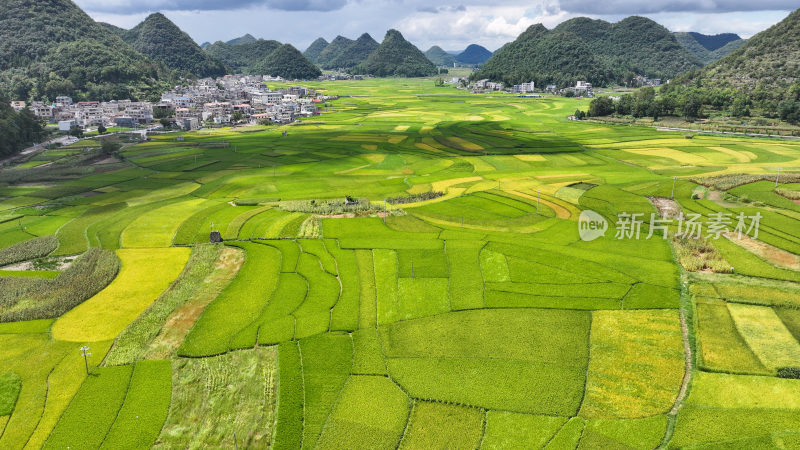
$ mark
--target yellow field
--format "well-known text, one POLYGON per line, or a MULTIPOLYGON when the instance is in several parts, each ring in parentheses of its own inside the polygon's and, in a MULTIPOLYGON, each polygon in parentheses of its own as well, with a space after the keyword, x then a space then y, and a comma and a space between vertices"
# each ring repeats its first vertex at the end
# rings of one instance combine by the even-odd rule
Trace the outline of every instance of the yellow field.
POLYGON ((800 367, 800 345, 795 339, 771 307, 767 307, 729 303, 728 308, 738 330, 748 345, 766 368, 774 370, 784 367, 800 367))
POLYGON ((691 392, 687 400, 688 405, 713 408, 779 409, 800 409, 800 380, 760 376, 736 375, 698 371, 693 376, 691 392))
POLYGON ((757 157, 751 152, 738 151, 730 149, 723 147, 708 147, 709 149, 723 153, 724 153, 735 158, 738 162, 745 163, 749 162, 757 157))
POLYGON ((53 339, 77 342, 93 342, 113 339, 149 306, 180 274, 188 260, 191 248, 167 248, 165 249, 124 249, 116 251, 122 263, 120 272, 112 283, 96 295, 73 309, 56 321, 52 329, 53 339))
POLYGON ((589 418, 639 418, 662 414, 670 410, 679 391, 684 371, 684 359, 678 311, 673 310, 619 310, 615 311, 595 311, 593 315, 590 343, 590 361, 588 371, 585 396, 580 415, 589 418))
POLYGON ((513 155, 518 159, 527 162, 542 162, 546 161, 545 157, 543 155, 531 154, 524 154, 522 155, 513 155))
POLYGON ((183 221, 188 218, 199 209, 200 205, 208 201, 204 199, 194 199, 162 207, 140 216, 129 225, 122 233, 121 240, 122 246, 128 248, 144 248, 167 247, 171 246, 173 238, 183 221))
POLYGON ((671 159, 680 164, 699 165, 703 165, 708 163, 707 159, 701 156, 694 154, 668 148, 645 148, 641 149, 625 149, 626 152, 647 156, 653 156, 671 159))

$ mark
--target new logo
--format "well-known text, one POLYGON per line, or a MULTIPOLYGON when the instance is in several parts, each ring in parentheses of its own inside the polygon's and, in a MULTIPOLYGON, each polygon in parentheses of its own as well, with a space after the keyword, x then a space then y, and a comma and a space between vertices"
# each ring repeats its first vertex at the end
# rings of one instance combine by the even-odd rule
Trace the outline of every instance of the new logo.
POLYGON ((598 213, 591 210, 583 210, 579 217, 579 235, 582 241, 591 241, 605 235, 608 228, 608 223, 606 219, 598 213))

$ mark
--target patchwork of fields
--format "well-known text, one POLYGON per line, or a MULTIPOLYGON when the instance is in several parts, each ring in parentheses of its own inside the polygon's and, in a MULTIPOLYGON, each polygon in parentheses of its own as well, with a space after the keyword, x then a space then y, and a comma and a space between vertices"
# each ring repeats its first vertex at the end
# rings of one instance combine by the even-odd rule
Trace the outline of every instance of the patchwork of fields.
POLYGON ((399 80, 311 84, 342 97, 325 105, 323 114, 291 125, 163 134, 124 150, 114 161, 55 171, 50 164, 86 153, 82 144, 36 155, 25 165, 0 172, 0 448, 498 448, 797 447, 800 438, 800 142, 681 134, 565 120, 585 100, 474 95, 434 86, 431 80, 399 80), (678 220, 656 229, 668 213, 697 214, 702 239, 676 239, 678 220), (738 215, 760 217, 760 228, 711 236, 716 217, 729 217, 732 232, 738 215), (608 221, 605 235, 593 240, 580 239, 581 216, 589 209, 608 221), (619 214, 641 214, 641 237, 617 239, 628 231, 619 214), (361 210, 335 211, 346 196, 360 200, 361 210), (223 244, 207 244, 211 229, 221 232, 223 244), (410 201, 390 204, 384 200, 403 196, 410 201), (86 362, 78 350, 90 346, 86 362))

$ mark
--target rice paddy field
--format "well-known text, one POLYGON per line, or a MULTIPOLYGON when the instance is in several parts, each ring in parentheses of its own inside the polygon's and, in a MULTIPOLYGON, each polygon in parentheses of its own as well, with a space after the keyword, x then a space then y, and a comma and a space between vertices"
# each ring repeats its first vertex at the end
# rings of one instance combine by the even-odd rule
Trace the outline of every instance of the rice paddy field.
POLYGON ((142 144, 124 147, 118 159, 58 172, 44 164, 72 156, 69 148, 40 154, 21 166, 0 173, 0 448, 367 448, 371 449, 664 448, 798 448, 800 444, 800 161, 800 141, 684 134, 566 120, 586 100, 468 94, 421 78, 308 84, 340 98, 326 102, 320 115, 288 125, 159 134, 142 144), (607 224, 604 235, 582 240, 581 225, 589 211, 607 224), (639 239, 622 218, 639 217, 639 239), (208 244, 211 230, 220 231, 224 243, 208 244), (85 261, 109 261, 102 272, 85 261), (691 217, 697 234, 676 217, 691 217), (344 198, 358 199, 358 207, 346 209, 344 198))

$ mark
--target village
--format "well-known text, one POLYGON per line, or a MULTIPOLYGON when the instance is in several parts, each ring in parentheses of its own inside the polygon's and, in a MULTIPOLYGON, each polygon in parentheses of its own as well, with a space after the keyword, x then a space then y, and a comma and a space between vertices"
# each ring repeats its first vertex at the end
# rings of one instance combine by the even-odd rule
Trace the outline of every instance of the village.
POLYGON ((247 124, 290 123, 300 117, 318 115, 318 105, 333 98, 319 94, 315 90, 299 86, 271 91, 265 83, 285 81, 278 77, 243 75, 228 75, 217 79, 209 78, 200 79, 164 92, 157 103, 126 100, 96 101, 75 101, 67 96, 58 96, 54 102, 33 101, 29 105, 22 101, 12 101, 11 106, 18 111, 28 108, 41 121, 58 125, 59 131, 65 131, 119 128, 125 129, 147 127, 156 123, 163 126, 173 126, 189 131, 201 128, 242 123, 247 124))

